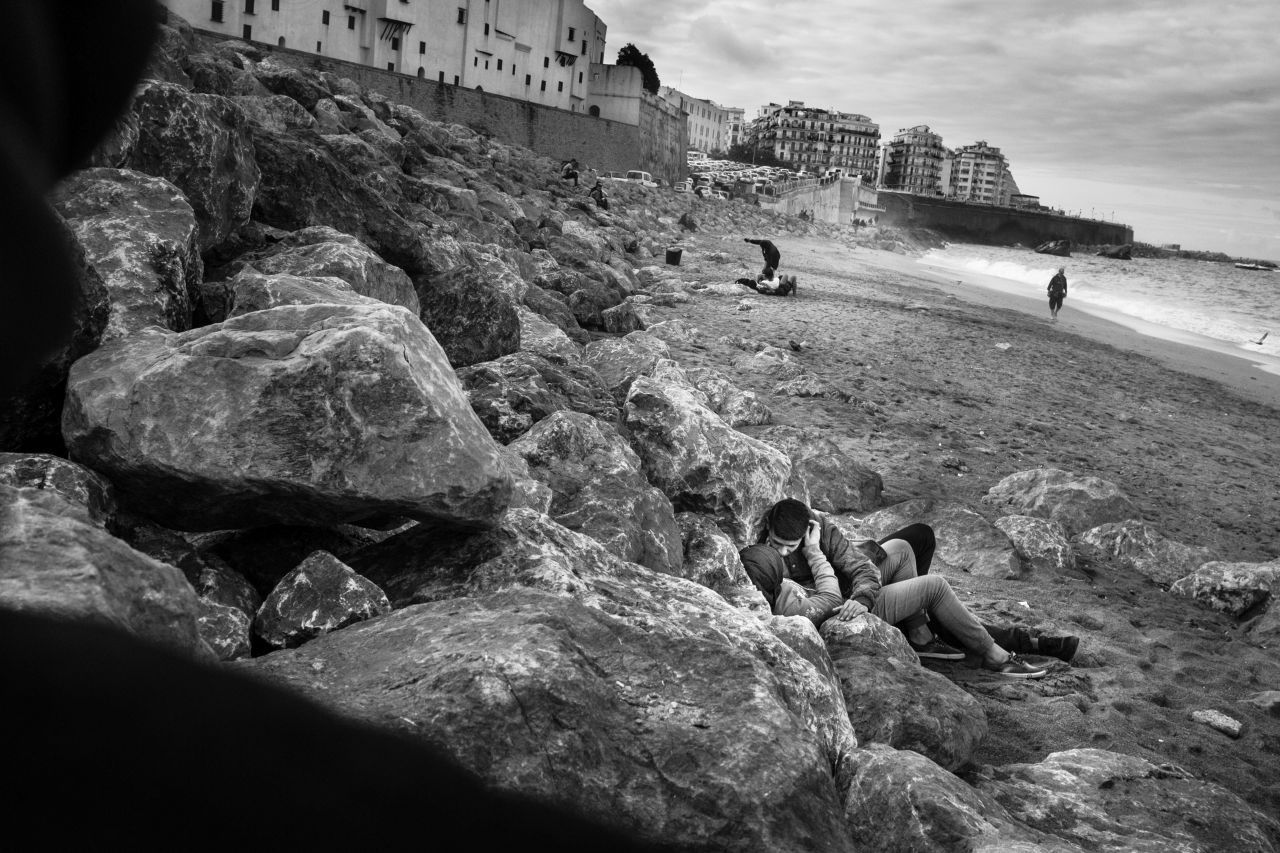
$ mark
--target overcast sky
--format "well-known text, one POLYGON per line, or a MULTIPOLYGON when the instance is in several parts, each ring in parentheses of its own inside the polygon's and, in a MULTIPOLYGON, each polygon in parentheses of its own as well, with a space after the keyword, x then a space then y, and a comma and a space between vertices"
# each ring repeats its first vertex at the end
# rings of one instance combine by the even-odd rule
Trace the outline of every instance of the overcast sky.
POLYGON ((884 141, 903 128, 926 123, 952 148, 982 140, 1001 148, 1022 191, 1041 196, 1042 203, 1131 224, 1137 240, 1280 259, 1280 0, 874 0, 586 0, 608 28, 607 62, 629 41, 652 58, 663 83, 723 105, 744 107, 749 120, 764 103, 798 100, 812 106, 864 114, 879 124, 884 141))

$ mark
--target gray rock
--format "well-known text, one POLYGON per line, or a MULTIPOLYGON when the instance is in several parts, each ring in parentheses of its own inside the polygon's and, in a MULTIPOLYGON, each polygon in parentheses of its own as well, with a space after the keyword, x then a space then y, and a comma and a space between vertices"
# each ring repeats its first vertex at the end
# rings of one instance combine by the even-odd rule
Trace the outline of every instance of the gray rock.
POLYGON ((665 343, 644 333, 632 334, 620 339, 603 339, 591 342, 584 348, 583 361, 599 375, 617 400, 625 400, 631 384, 638 376, 645 375, 652 370, 659 360, 669 358, 670 353, 665 343))
POLYGON ((129 170, 94 168, 74 173, 53 190, 50 201, 66 221, 84 250, 86 261, 107 288, 111 311, 101 340, 108 341, 130 336, 150 325, 177 332, 189 329, 203 270, 199 250, 197 221, 193 210, 180 189, 168 181, 129 170))
POLYGON ((81 508, 95 524, 106 528, 112 521, 116 510, 114 494, 110 483, 98 474, 76 463, 47 454, 0 453, 0 484, 18 489, 48 490, 58 495, 68 502, 81 508))
POLYGON ((136 551, 104 531, 80 509, 49 490, 17 489, 0 485, 0 607, 68 619, 86 619, 112 625, 191 657, 202 658, 208 653, 199 635, 197 596, 178 570, 136 551))
MULTIPOLYGON (((867 516, 855 525, 866 532, 856 538, 879 538, 917 522, 926 523, 933 527, 937 542, 932 570, 950 574, 966 573, 995 578, 1015 578, 1021 573, 1021 561, 1013 544, 1005 534, 977 513, 958 503, 928 499, 917 499, 897 504, 867 516)), ((839 517, 832 517, 835 522, 843 524, 839 517)))
POLYGON ((1225 562, 1214 561, 1203 564, 1198 569, 1173 583, 1169 588, 1172 593, 1196 600, 1214 610, 1238 617, 1255 607, 1271 601, 1274 589, 1280 584, 1280 559, 1265 563, 1225 562))
POLYGON ((616 431, 588 415, 558 411, 540 422, 508 447, 525 458, 533 476, 550 486, 554 496, 549 515, 567 528, 591 536, 614 555, 668 574, 679 574, 683 560, 682 544, 671 503, 664 494, 646 482, 639 458, 616 431))
POLYGON ((63 429, 72 456, 107 475, 134 507, 173 529, 205 530, 257 525, 271 521, 321 524, 354 521, 385 513, 466 526, 491 524, 507 505, 511 483, 498 464, 496 447, 468 405, 445 356, 424 327, 403 308, 382 305, 361 307, 315 305, 282 307, 253 313, 181 335, 150 335, 106 346, 74 365, 63 429))
POLYGON ((1011 515, 997 519, 994 526, 1006 535, 1013 544, 1022 564, 1023 571, 1028 573, 1043 574, 1049 573, 1060 574, 1074 569, 1076 564, 1075 554, 1064 528, 1057 522, 1031 516, 1011 515))
POLYGON ((1166 586, 1192 573, 1200 566, 1213 559, 1212 550, 1202 547, 1193 547, 1167 538, 1145 523, 1135 519, 1098 525, 1079 534, 1072 541, 1087 546, 1158 583, 1166 586))
POLYGON ((715 517, 719 525, 741 548, 748 544, 763 513, 781 497, 790 471, 790 462, 781 451, 732 429, 699 401, 700 393, 671 382, 662 382, 641 377, 633 381, 624 406, 624 420, 632 446, 642 460, 647 479, 665 493, 678 511, 692 511, 715 517))
POLYGON ((1102 524, 1140 518, 1141 513, 1129 498, 1114 484, 1096 477, 1079 475, 1058 469, 1044 468, 1017 472, 1006 477, 989 490, 983 500, 1012 514, 1037 516, 1059 522, 1071 536, 1102 524))
POLYGON ((1242 723, 1218 711, 1210 709, 1194 710, 1190 716, 1193 721, 1206 725, 1233 738, 1239 738, 1242 732, 1242 723))
POLYGON ((767 603, 751 583, 739 557, 739 549, 728 536, 721 531, 713 518, 695 513, 683 512, 675 516, 683 545, 683 564, 680 575, 716 591, 740 606, 742 599, 757 600, 766 606, 759 608, 761 615, 769 615, 767 603))
POLYGON ((391 608, 386 593, 326 551, 317 551, 281 579, 264 601, 253 623, 253 633, 273 648, 295 648, 319 636, 389 612, 391 608))
POLYGON ((323 304, 355 306, 378 305, 378 301, 355 293, 344 280, 333 277, 304 277, 288 274, 263 274, 246 267, 228 283, 232 291, 226 319, 282 306, 323 304))
POLYGON ((540 314, 520 305, 516 309, 520 324, 521 350, 540 356, 556 363, 579 363, 582 358, 583 348, 566 334, 564 330, 540 314))
POLYGON ((198 629, 201 637, 221 662, 251 657, 251 617, 240 609, 201 598, 199 604, 198 629))
POLYGON ((421 307, 421 317, 447 354, 452 365, 456 368, 492 360, 520 349, 520 322, 515 310, 516 302, 492 284, 489 278, 477 266, 466 264, 429 278, 418 276, 414 280, 421 307))

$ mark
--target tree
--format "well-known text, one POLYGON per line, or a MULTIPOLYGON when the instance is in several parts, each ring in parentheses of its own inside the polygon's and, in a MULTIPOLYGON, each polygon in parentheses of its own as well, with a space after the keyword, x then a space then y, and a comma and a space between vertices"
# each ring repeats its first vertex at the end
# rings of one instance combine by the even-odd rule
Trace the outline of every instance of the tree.
POLYGON ((753 145, 749 140, 730 147, 725 159, 731 160, 742 163, 751 163, 758 166, 781 167, 789 167, 788 163, 780 160, 775 156, 771 148, 753 145))
POLYGON ((620 66, 631 66, 640 69, 643 81, 642 85, 645 90, 656 95, 660 87, 660 79, 652 61, 648 55, 643 53, 632 43, 628 43, 618 51, 616 64, 620 66))

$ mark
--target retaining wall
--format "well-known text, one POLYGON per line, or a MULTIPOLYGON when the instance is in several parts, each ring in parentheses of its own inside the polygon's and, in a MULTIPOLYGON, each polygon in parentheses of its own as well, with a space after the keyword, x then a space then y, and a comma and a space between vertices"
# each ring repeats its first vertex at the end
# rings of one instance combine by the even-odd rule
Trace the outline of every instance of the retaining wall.
POLYGON ((1132 227, 1123 224, 1084 219, 1043 211, 1034 211, 974 204, 894 192, 880 191, 878 203, 886 209, 879 223, 930 228, 955 239, 970 242, 1001 245, 1019 244, 1033 245, 1052 240, 1066 239, 1080 245, 1114 245, 1134 242, 1132 227))

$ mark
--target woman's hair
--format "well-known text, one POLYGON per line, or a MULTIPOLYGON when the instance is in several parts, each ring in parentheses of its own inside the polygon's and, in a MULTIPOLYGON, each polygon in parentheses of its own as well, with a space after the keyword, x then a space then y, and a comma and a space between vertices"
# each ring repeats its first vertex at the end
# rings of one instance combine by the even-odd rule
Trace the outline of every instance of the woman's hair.
POLYGON ((803 502, 789 498, 778 502, 770 509, 765 518, 766 530, 771 530, 777 538, 789 540, 803 538, 808 528, 808 524, 811 518, 809 508, 803 502))

